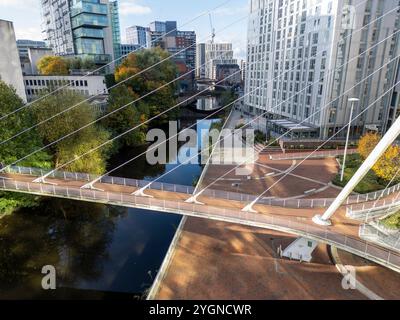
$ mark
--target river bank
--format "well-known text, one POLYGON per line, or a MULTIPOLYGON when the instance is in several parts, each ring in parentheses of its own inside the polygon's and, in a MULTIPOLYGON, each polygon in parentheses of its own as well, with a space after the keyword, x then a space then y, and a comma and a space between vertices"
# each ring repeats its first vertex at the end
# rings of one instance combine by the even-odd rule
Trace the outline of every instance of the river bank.
MULTIPOLYGON (((125 297, 129 299, 143 299, 155 278, 181 220, 180 216, 148 211, 59 199, 45 199, 38 207, 21 209, 8 216, 4 216, 0 221, 0 298, 9 299, 67 299, 72 297, 78 299, 125 297), (49 264, 55 266, 57 274, 57 285, 59 290, 52 292, 44 292, 41 287, 41 267, 49 264)), ((176 157, 170 157, 170 163, 151 166, 143 156, 112 173, 114 175, 128 178, 145 179, 151 181, 158 178, 160 182, 173 183, 192 186, 193 180, 201 174, 202 168, 201 164, 188 164, 177 168, 176 157)), ((111 168, 132 158, 147 149, 143 147, 125 149, 110 161, 111 168)), ((210 127, 214 119, 203 121, 194 119, 189 121, 185 119, 184 125, 194 124, 199 132, 210 127)), ((182 153, 198 152, 197 148, 191 151, 185 146, 180 145, 178 151, 182 153)))

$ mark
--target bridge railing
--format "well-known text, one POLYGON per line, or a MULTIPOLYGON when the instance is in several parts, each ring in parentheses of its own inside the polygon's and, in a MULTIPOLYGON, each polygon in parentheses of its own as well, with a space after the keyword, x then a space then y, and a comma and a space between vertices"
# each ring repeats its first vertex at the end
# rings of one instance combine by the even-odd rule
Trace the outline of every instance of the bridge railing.
MULTIPOLYGON (((310 158, 308 159, 323 158, 330 158, 339 156, 344 154, 344 150, 342 149, 339 150, 335 149, 336 150, 321 151, 317 151, 312 154, 309 153, 311 152, 299 152, 275 154, 271 154, 270 157, 271 160, 292 160, 310 158)), ((354 154, 358 153, 357 149, 349 149, 346 154, 354 154)))
MULTIPOLYGON (((138 188, 143 187, 151 183, 151 185, 147 188, 151 189, 156 190, 176 192, 181 193, 192 194, 194 190, 194 187, 190 186, 181 185, 157 182, 158 181, 153 182, 145 180, 127 178, 111 176, 106 176, 101 178, 100 183, 105 183, 126 186, 130 186, 138 188)), ((99 175, 75 172, 59 171, 54 171, 50 176, 50 178, 65 180, 80 181, 84 181, 89 182, 99 178, 99 175)), ((7 173, 15 173, 35 176, 39 177, 44 175, 50 172, 51 170, 17 166, 13 166, 7 169, 7 173)))
MULTIPOLYGON (((352 205, 348 207, 346 214, 349 218, 358 219, 363 219, 368 217, 370 219, 375 218, 396 212, 398 210, 400 210, 400 201, 399 197, 400 195, 400 191, 397 196, 393 197, 390 199, 382 199, 377 201, 371 202, 367 202, 359 204, 352 205)), ((395 188, 397 191, 397 186, 395 188)))
POLYGON ((364 239, 374 242, 378 244, 400 252, 400 232, 392 233, 393 234, 383 231, 378 225, 364 224, 360 226, 359 232, 359 236, 364 239))
POLYGON ((0 179, 0 189, 11 191, 17 191, 80 200, 132 207, 175 213, 223 221, 273 229, 285 232, 290 232, 313 239, 326 242, 366 258, 370 259, 400 272, 400 255, 393 251, 383 247, 374 245, 366 241, 338 233, 331 227, 319 227, 289 218, 277 217, 255 213, 245 212, 235 209, 216 207, 154 198, 138 197, 128 194, 116 192, 108 192, 89 189, 82 189, 78 187, 67 187, 47 184, 24 182, 13 180, 0 179))
MULTIPOLYGON (((288 199, 264 197, 259 200, 258 203, 273 206, 293 208, 323 208, 328 206, 333 202, 334 198, 308 199, 288 199)), ((382 197, 386 197, 396 192, 400 192, 400 183, 387 189, 385 192, 379 191, 364 194, 354 195, 347 197, 346 205, 350 206, 350 211, 364 210, 370 208, 374 204, 365 202, 374 201, 382 197), (355 207, 356 203, 361 205, 355 207)), ((241 201, 247 202, 256 199, 256 195, 221 190, 213 189, 207 189, 202 193, 207 196, 223 199, 241 201)), ((110 176, 106 176, 101 179, 100 183, 106 183, 118 185, 129 186, 139 188, 148 185, 150 181, 110 176)), ((150 184, 149 189, 182 193, 185 194, 192 194, 195 188, 191 186, 163 183, 157 181, 150 184)), ((55 171, 51 176, 52 178, 65 180, 82 181, 93 181, 100 176, 84 173, 80 173, 61 171, 55 171)), ((42 169, 16 166, 13 166, 6 172, 24 174, 35 176, 42 176, 51 171, 42 169)))

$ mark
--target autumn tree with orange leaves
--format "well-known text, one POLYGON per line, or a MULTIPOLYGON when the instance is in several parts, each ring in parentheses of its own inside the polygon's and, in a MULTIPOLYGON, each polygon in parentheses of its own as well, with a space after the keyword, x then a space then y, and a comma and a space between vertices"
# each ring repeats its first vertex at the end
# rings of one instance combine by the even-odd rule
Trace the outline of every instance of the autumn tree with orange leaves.
MULTIPOLYGON (((400 168, 400 147, 396 145, 393 145, 388 148, 384 154, 375 164, 372 169, 379 178, 386 181, 391 181, 394 177, 394 182, 400 182, 400 175, 395 176, 400 168)), ((376 146, 381 139, 381 135, 377 133, 368 133, 359 140, 358 151, 362 159, 366 159, 376 146)))
POLYGON ((386 181, 391 181, 393 178, 393 182, 398 183, 400 182, 400 177, 399 173, 400 167, 400 147, 396 145, 391 145, 384 154, 376 163, 373 167, 375 174, 380 178, 386 181))
POLYGON ((379 142, 381 138, 381 136, 377 133, 367 133, 359 140, 358 147, 358 152, 360 155, 362 159, 366 159, 369 155, 371 152, 379 142))
POLYGON ((68 75, 69 73, 69 64, 67 60, 61 57, 57 56, 43 56, 38 62, 37 67, 41 75, 68 75))

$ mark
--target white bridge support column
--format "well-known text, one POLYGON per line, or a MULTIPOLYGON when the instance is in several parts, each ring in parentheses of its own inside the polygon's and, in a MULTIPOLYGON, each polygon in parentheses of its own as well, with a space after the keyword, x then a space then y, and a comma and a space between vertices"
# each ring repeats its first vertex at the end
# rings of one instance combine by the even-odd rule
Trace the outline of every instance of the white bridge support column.
POLYGON ((331 225, 331 221, 329 220, 332 216, 346 200, 351 193, 357 185, 364 177, 369 171, 377 161, 400 134, 400 116, 393 124, 377 145, 361 166, 339 194, 334 201, 322 216, 317 215, 312 218, 313 222, 320 225, 331 225))

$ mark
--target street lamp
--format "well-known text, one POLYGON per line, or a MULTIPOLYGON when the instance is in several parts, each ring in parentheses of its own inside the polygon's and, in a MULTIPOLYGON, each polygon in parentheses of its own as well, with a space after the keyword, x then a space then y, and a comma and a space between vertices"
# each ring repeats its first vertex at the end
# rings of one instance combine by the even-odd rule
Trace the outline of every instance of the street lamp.
POLYGON ((346 160, 348 145, 349 138, 350 134, 352 118, 353 116, 354 104, 360 100, 356 98, 351 98, 347 101, 351 102, 351 107, 349 123, 347 133, 346 142, 345 147, 343 160, 342 167, 341 176, 340 181, 342 182, 344 178, 344 173, 346 160))

